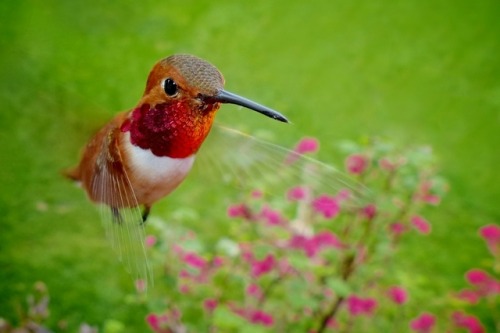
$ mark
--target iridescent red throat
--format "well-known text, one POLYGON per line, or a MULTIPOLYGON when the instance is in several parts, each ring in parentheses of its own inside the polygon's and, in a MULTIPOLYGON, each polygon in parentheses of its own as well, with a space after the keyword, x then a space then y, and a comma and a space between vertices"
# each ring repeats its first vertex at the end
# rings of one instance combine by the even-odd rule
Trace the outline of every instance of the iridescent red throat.
POLYGON ((210 131, 218 104, 215 104, 201 111, 190 107, 187 103, 180 101, 179 102, 167 104, 167 103, 158 104, 152 107, 148 104, 143 104, 132 111, 131 117, 126 120, 121 127, 121 132, 130 132, 131 143, 143 149, 150 149, 155 156, 167 156, 173 158, 184 158, 196 153, 210 131))

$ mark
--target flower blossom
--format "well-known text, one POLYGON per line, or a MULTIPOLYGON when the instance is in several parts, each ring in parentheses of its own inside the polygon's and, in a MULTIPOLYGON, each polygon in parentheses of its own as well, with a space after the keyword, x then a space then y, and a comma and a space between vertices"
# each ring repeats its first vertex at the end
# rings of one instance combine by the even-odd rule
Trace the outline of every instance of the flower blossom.
POLYGON ((480 296, 478 292, 474 290, 466 289, 464 289, 459 292, 456 295, 457 298, 462 300, 468 303, 473 305, 478 303, 480 299, 480 296))
POLYGON ((403 223, 399 222, 393 222, 389 227, 390 233, 395 236, 397 236, 402 235, 405 231, 406 233, 406 227, 403 223))
POLYGON ((363 217, 370 221, 375 217, 377 213, 377 209, 375 205, 373 204, 368 204, 368 205, 362 208, 361 213, 363 217))
POLYGON ((145 320, 148 325, 153 331, 158 333, 169 332, 168 325, 169 317, 165 314, 161 315, 153 314, 155 313, 151 313, 146 316, 145 320))
POLYGON ((206 266, 207 261, 195 253, 193 252, 189 252, 184 255, 183 259, 186 264, 195 268, 202 269, 206 266))
POLYGON ((356 295, 352 295, 347 298, 347 305, 349 313, 354 316, 365 315, 369 316, 373 314, 378 304, 376 300, 372 298, 362 298, 356 295))
POLYGON ((313 153, 319 150, 319 142, 316 138, 308 137, 304 137, 306 138, 301 139, 295 147, 294 150, 295 151, 300 154, 309 153, 313 153))
POLYGON ((401 305, 407 302, 408 298, 408 294, 406 290, 402 287, 394 286, 389 289, 387 293, 389 298, 395 303, 399 305, 401 305))
POLYGON ((416 215, 411 218, 411 223, 417 230, 419 232, 422 234, 426 234, 425 235, 430 233, 432 228, 429 222, 422 217, 417 215, 416 215))
POLYGON ((493 277, 492 277, 487 273, 482 270, 478 269, 473 269, 466 272, 465 277, 470 284, 475 287, 475 290, 478 296, 484 297, 492 295, 500 294, 500 281, 498 281, 493 277))
POLYGON ((242 203, 240 204, 235 204, 228 207, 227 212, 228 217, 233 218, 243 218, 248 220, 252 219, 252 214, 248 206, 242 203))
POLYGON ((210 312, 210 313, 214 311, 218 304, 218 302, 216 299, 210 298, 208 298, 204 300, 203 305, 204 309, 208 312, 210 312))
POLYGON ((432 187, 433 185, 431 181, 424 181, 420 186, 419 190, 415 197, 415 199, 433 205, 437 205, 440 203, 441 199, 438 195, 432 193, 432 187))
POLYGON ((273 325, 274 321, 272 315, 260 310, 256 310, 251 313, 249 317, 249 321, 255 324, 259 324, 268 327, 273 325))
POLYGON ((153 247, 156 243, 157 242, 157 238, 153 235, 147 235, 145 239, 145 246, 149 248, 153 247))
POLYGON ((410 321, 410 328, 414 331, 420 333, 430 333, 435 325, 436 321, 436 317, 432 314, 428 313, 422 313, 416 318, 410 321))
POLYGON ((343 244, 341 242, 335 234, 329 231, 323 231, 319 233, 310 237, 302 235, 294 235, 290 241, 289 246, 295 249, 302 249, 309 258, 313 257, 321 250, 328 247, 340 249, 343 248, 343 244))
POLYGON ((452 319, 454 323, 458 328, 462 328, 467 330, 470 333, 483 333, 486 331, 485 330, 478 318, 472 315, 469 315, 465 313, 456 311, 452 315, 452 319))
POLYGON ((246 293, 250 296, 255 297, 253 298, 259 299, 262 297, 263 293, 260 287, 256 284, 250 284, 246 289, 246 293))
POLYGON ((276 210, 272 210, 272 209, 266 206, 264 206, 260 212, 260 216, 266 221, 268 225, 278 225, 282 224, 285 220, 284 216, 283 218, 280 212, 276 210))
POLYGON ((254 277, 258 277, 271 271, 274 267, 276 263, 276 261, 273 255, 272 254, 268 254, 265 258, 259 261, 254 259, 251 264, 251 268, 252 276, 254 277))
POLYGON ((308 193, 308 189, 305 187, 301 186, 297 186, 292 188, 287 191, 287 199, 290 201, 298 201, 302 200, 306 198, 308 193))
POLYGON ((321 215, 326 218, 334 218, 339 214, 340 210, 340 206, 337 199, 335 197, 324 194, 317 198, 311 203, 315 211, 321 215))
POLYGON ((354 175, 359 175, 361 174, 367 169, 368 165, 368 161, 367 157, 361 154, 354 154, 347 157, 345 162, 346 170, 350 173, 354 175))
POLYGON ((484 226, 480 228, 479 233, 481 237, 485 240, 489 249, 493 256, 497 256, 498 254, 500 257, 500 228, 498 225, 494 224, 490 224, 484 226))
POLYGON ((306 138, 301 139, 294 148, 292 152, 288 155, 285 161, 286 164, 292 164, 297 161, 302 154, 311 153, 317 152, 319 149, 319 142, 318 140, 314 138, 310 138, 306 137, 306 138))

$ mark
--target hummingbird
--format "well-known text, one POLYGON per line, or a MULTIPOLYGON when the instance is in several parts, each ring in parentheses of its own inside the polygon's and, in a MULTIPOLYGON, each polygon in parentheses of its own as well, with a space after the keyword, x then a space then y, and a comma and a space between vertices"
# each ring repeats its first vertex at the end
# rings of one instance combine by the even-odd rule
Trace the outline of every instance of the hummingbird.
POLYGON ((66 176, 80 184, 86 192, 91 201, 101 205, 101 215, 108 235, 119 256, 136 278, 146 279, 150 278, 150 268, 145 257, 143 224, 147 219, 152 206, 159 200, 167 196, 178 187, 191 170, 198 151, 212 128, 216 114, 222 104, 235 104, 257 112, 281 122, 288 123, 288 119, 279 112, 233 93, 224 89, 225 79, 218 69, 208 62, 192 55, 184 54, 175 54, 159 61, 155 64, 148 76, 144 93, 136 106, 127 112, 119 113, 99 130, 89 141, 85 147, 79 165, 66 172, 66 176))

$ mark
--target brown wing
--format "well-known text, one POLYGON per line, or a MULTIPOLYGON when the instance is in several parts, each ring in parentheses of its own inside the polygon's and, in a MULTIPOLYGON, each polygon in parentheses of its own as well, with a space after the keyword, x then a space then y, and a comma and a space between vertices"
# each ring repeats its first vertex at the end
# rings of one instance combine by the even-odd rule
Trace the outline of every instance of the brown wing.
POLYGON ((120 114, 99 131, 89 142, 83 155, 80 165, 71 174, 72 178, 81 182, 91 200, 100 205, 101 219, 106 231, 106 235, 119 258, 125 265, 128 271, 132 274, 134 279, 139 279, 145 282, 152 281, 151 269, 148 263, 144 245, 145 235, 141 211, 138 203, 126 169, 121 161, 123 161, 118 144, 120 136, 120 126, 126 114, 120 114))

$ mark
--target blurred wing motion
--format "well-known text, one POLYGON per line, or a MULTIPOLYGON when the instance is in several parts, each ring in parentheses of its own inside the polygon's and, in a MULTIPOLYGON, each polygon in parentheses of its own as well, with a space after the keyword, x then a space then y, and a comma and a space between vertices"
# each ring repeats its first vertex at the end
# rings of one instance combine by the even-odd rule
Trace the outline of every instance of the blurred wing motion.
POLYGON ((108 140, 103 140, 103 146, 99 154, 96 158, 94 174, 91 180, 91 196, 95 202, 99 202, 101 218, 106 231, 106 235, 118 257, 135 280, 142 280, 147 286, 147 282, 153 282, 151 270, 147 258, 144 244, 145 238, 144 226, 141 211, 128 176, 115 142, 111 142, 108 135, 108 140))
POLYGON ((220 174, 225 183, 230 183, 247 190, 257 190, 275 197, 278 196, 282 197, 286 195, 287 191, 296 186, 304 186, 311 190, 311 197, 323 194, 338 195, 341 190, 349 194, 349 200, 345 200, 345 206, 359 207, 365 202, 369 195, 368 189, 341 172, 334 167, 302 154, 265 141, 239 131, 215 124, 202 150, 209 153, 200 153, 195 166, 200 173, 211 172, 210 178, 220 180, 220 174))

